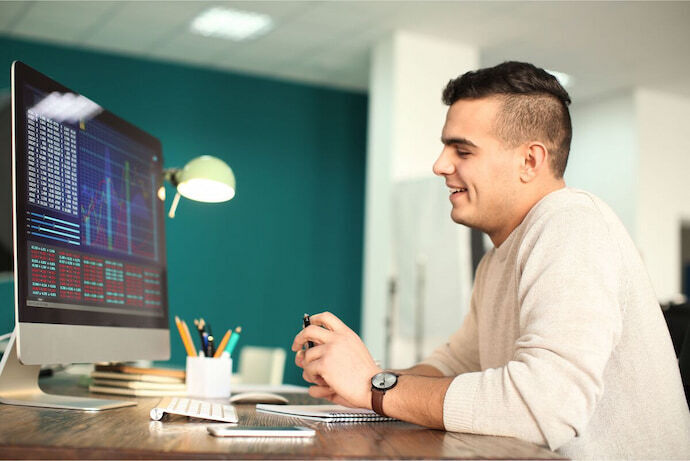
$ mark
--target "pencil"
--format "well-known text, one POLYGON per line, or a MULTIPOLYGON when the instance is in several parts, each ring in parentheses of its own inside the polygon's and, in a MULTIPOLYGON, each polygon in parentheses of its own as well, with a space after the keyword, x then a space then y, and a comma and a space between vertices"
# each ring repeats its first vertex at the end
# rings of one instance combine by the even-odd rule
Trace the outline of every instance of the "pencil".
POLYGON ((229 329, 224 336, 219 344, 213 357, 215 358, 219 358, 222 354, 231 336, 232 332, 230 329, 229 329))
POLYGON ((186 340, 189 347, 189 351, 191 351, 191 355, 193 356, 197 356, 197 353, 192 341, 190 332, 186 323, 184 320, 181 320, 181 324, 182 324, 185 335, 186 340))
POLYGON ((242 330, 242 328, 241 327, 237 327, 233 333, 227 346, 226 349, 229 355, 232 355, 232 353, 237 343, 240 338, 240 334, 242 330))
POLYGON ((189 344, 182 321, 180 320, 178 316, 175 316, 175 322, 182 341, 188 356, 196 356, 196 353, 192 346, 189 344))

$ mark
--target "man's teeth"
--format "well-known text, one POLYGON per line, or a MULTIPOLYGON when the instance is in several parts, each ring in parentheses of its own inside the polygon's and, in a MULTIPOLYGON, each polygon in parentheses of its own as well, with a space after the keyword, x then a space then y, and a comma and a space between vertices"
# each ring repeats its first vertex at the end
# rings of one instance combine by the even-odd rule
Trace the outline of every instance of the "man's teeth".
POLYGON ((468 190, 465 188, 461 188, 457 189, 450 189, 450 190, 451 193, 464 192, 468 190))

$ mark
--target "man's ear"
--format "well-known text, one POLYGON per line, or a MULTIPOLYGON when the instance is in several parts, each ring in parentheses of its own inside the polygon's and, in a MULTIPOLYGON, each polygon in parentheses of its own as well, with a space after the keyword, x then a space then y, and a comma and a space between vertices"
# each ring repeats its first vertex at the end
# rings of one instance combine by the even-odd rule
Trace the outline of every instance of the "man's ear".
POLYGON ((521 154, 520 177, 521 181, 525 183, 531 182, 544 168, 548 168, 548 163, 547 165, 549 155, 548 150, 542 143, 532 142, 522 146, 520 154, 521 154))

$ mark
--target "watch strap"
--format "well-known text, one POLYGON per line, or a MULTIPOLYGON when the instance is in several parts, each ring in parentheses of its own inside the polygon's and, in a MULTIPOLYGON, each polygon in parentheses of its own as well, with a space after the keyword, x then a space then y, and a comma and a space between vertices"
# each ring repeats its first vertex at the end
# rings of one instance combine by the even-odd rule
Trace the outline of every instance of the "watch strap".
POLYGON ((372 405, 372 409, 378 414, 382 416, 386 416, 383 410, 383 399, 385 392, 384 390, 373 388, 372 391, 372 395, 371 399, 372 405))

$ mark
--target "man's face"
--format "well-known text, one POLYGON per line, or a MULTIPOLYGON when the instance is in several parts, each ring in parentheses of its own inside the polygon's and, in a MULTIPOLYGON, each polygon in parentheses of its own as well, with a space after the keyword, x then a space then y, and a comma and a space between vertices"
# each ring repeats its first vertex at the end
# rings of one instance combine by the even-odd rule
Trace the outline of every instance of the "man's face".
POLYGON ((515 223, 515 198, 520 181, 519 174, 519 157, 516 153, 516 149, 506 149, 495 133, 494 122, 502 102, 494 97, 470 100, 458 100, 448 110, 446 120, 442 133, 443 150, 433 167, 434 173, 445 178, 445 182, 449 189, 452 206, 451 217, 455 222, 484 231, 499 245, 519 222, 515 223))

